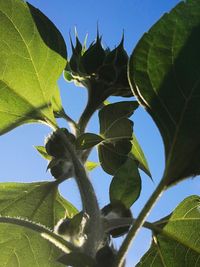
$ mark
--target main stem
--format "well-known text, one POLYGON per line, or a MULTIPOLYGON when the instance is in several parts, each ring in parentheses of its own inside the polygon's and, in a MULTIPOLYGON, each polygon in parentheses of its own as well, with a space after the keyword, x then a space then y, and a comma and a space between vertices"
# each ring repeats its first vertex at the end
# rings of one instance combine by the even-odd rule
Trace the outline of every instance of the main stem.
POLYGON ((114 264, 114 267, 122 267, 125 257, 132 242, 136 236, 140 228, 141 228, 150 212, 153 207, 166 188, 166 183, 165 179, 162 179, 156 189, 151 196, 143 208, 138 217, 135 221, 132 227, 128 233, 121 246, 117 254, 116 260, 114 264))
POLYGON ((62 129, 59 133, 63 141, 63 143, 66 148, 70 154, 74 166, 76 183, 77 183, 80 193, 83 207, 83 211, 87 213, 88 214, 90 219, 89 220, 88 231, 89 235, 84 247, 85 252, 89 255, 93 257, 95 256, 98 247, 102 239, 103 234, 102 233, 103 229, 102 222, 100 214, 100 211, 95 193, 86 171, 84 167, 77 156, 75 151, 63 132, 62 133, 62 129))

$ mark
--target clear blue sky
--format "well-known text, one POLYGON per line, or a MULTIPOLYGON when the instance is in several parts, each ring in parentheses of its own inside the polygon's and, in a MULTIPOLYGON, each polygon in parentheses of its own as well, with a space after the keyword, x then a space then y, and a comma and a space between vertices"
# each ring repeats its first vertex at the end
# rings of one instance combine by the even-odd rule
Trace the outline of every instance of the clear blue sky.
MULTIPOLYGON (((103 36, 103 44, 112 48, 118 44, 121 38, 124 29, 125 35, 125 47, 129 54, 143 34, 165 13, 175 6, 180 1, 176 0, 164 0, 160 1, 150 0, 102 0, 100 1, 88 0, 83 1, 79 0, 45 0, 41 1, 37 0, 29 0, 30 3, 45 13, 55 24, 61 32, 66 40, 69 57, 71 52, 69 43, 69 31, 73 32, 76 25, 81 41, 88 34, 88 42, 92 41, 96 35, 97 21, 99 26, 100 32, 103 36)), ((40 157, 34 149, 33 145, 43 145, 44 138, 50 131, 49 127, 33 124, 19 127, 0 138, 1 158, 1 171, 0 176, 1 182, 6 181, 14 181, 27 182, 45 180, 52 180, 51 175, 46 170, 47 163, 40 157)), ((143 187, 140 199, 135 203, 132 209, 135 217, 138 214, 147 199, 155 188, 162 175, 164 166, 164 154, 162 141, 159 133, 155 125, 149 115, 140 107, 133 117, 134 123, 134 130, 142 146, 148 160, 154 181, 154 184, 145 174, 141 173, 142 177, 143 187)), ((200 188, 198 178, 182 182, 182 183, 166 192, 154 209, 148 220, 155 220, 170 213, 177 204, 187 196, 193 194, 199 194, 200 188)), ((63 104, 68 114, 77 119, 86 100, 86 91, 82 88, 76 88, 71 84, 66 84, 61 77, 59 84, 63 100, 63 104)), ((98 196, 99 204, 101 207, 108 203, 108 188, 111 178, 99 168, 91 173, 91 178, 98 196)), ((150 233, 146 230, 142 230, 129 252, 127 260, 127 267, 133 267, 138 261, 150 244, 150 233)), ((75 183, 72 181, 67 181, 62 185, 61 190, 62 194, 73 203, 76 207, 81 208, 81 204, 75 183)), ((98 127, 96 122, 97 116, 95 115, 88 128, 89 131, 98 132, 98 127)), ((97 158, 95 150, 90 158, 94 160, 97 158)), ((119 101, 119 98, 112 98, 112 101, 119 101)), ((65 125, 65 123, 59 121, 60 125, 65 125)), ((115 243, 118 246, 120 240, 115 243)))

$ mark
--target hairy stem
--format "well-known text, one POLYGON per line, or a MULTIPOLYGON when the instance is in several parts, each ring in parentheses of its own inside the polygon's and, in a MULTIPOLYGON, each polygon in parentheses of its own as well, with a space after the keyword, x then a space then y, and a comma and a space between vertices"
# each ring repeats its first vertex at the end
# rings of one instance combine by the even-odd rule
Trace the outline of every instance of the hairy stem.
POLYGON ((83 134, 85 131, 87 125, 90 119, 94 113, 96 109, 91 109, 90 104, 91 103, 87 104, 87 105, 80 118, 78 124, 78 131, 76 135, 78 136, 79 135, 83 134))
POLYGON ((100 211, 96 197, 93 187, 90 181, 86 171, 84 167, 77 156, 75 151, 63 132, 59 130, 59 134, 63 141, 64 146, 65 146, 67 151, 70 153, 72 161, 74 166, 76 183, 77 183, 80 193, 83 207, 83 211, 87 213, 89 215, 90 221, 89 219, 88 231, 89 235, 84 248, 86 253, 91 256, 94 257, 98 248, 99 245, 102 239, 103 234, 103 227, 101 218, 100 213, 100 211))
POLYGON ((72 132, 73 133, 75 134, 78 128, 78 126, 76 122, 67 114, 66 113, 64 109, 62 109, 59 113, 55 114, 56 116, 56 117, 65 119, 68 123, 72 132))
POLYGON ((7 223, 17 225, 23 227, 25 227, 40 234, 42 237, 48 240, 56 246, 63 250, 65 253, 69 253, 71 251, 77 251, 77 248, 70 243, 65 240, 47 228, 46 227, 39 224, 34 223, 25 219, 20 218, 8 217, 1 217, 0 215, 0 223, 7 223))
POLYGON ((165 179, 162 179, 161 181, 143 208, 138 217, 135 221, 127 235, 122 244, 117 254, 116 260, 114 264, 114 267, 121 267, 124 261, 125 257, 132 242, 136 236, 140 228, 141 228, 150 212, 154 205, 166 188, 167 188, 165 179))

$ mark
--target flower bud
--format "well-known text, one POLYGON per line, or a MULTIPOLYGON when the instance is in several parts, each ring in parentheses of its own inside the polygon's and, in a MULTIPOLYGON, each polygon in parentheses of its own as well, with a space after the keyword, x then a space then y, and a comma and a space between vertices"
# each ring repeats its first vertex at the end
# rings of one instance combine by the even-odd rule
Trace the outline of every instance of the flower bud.
POLYGON ((108 48, 104 49, 101 43, 101 39, 97 32, 97 37, 95 42, 93 42, 86 50, 85 45, 81 44, 77 36, 76 37, 76 44, 75 48, 72 42, 72 54, 71 58, 68 62, 64 75, 65 78, 68 82, 75 81, 73 82, 87 88, 89 97, 88 101, 87 112, 92 110, 92 112, 96 110, 109 96, 118 96, 129 97, 133 96, 132 92, 129 85, 127 74, 127 67, 129 58, 124 48, 124 35, 118 46, 112 50, 108 48))
POLYGON ((87 238, 87 236, 85 233, 85 228, 87 223, 89 219, 89 217, 86 213, 82 212, 80 212, 73 217, 74 218, 64 218, 58 221, 54 228, 54 232, 63 237, 66 241, 70 242, 74 245, 78 247, 81 247, 85 242, 87 238))
MULTIPOLYGON (((114 202, 116 203, 111 203, 105 206, 101 211, 102 214, 105 219, 109 220, 109 219, 131 218, 132 218, 132 214, 130 210, 125 207, 123 203, 119 202, 114 202)), ((113 238, 121 236, 127 233, 130 227, 131 226, 120 226, 117 228, 112 230, 111 229, 109 233, 113 238)))
MULTIPOLYGON (((58 158, 66 157, 67 152, 64 146, 61 138, 57 133, 57 131, 53 131, 55 132, 51 133, 49 137, 48 136, 45 142, 45 148, 48 154, 53 157, 58 158)), ((63 128, 64 129, 60 129, 66 134, 66 136, 72 144, 73 143, 75 142, 75 138, 73 134, 69 133, 67 129, 63 128)))
POLYGON ((74 170, 73 163, 67 159, 65 158, 58 158, 51 160, 47 168, 48 170, 49 168, 52 175, 56 179, 66 179, 70 178, 74 176, 74 170))

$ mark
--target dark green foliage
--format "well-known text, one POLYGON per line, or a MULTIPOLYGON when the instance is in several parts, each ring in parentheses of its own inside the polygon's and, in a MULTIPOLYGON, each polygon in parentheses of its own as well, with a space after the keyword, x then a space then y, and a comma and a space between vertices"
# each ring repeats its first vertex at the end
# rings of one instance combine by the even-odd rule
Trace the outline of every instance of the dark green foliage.
POLYGON ((76 143, 77 150, 78 149, 86 149, 91 148, 96 145, 103 141, 104 140, 101 136, 91 133, 85 133, 81 135, 77 138, 76 143))
POLYGON ((100 131, 100 135, 106 140, 98 145, 98 149, 99 157, 101 165, 104 170, 105 171, 110 174, 114 174, 127 159, 128 154, 131 150, 132 147, 131 142, 133 130, 133 122, 129 118, 133 113, 137 109, 138 105, 135 101, 129 101, 125 102, 120 102, 108 105, 102 108, 99 112, 100 131))
POLYGON ((130 208, 137 199, 139 198, 141 190, 141 178, 138 169, 138 167, 134 159, 130 158, 128 158, 124 164, 116 171, 114 176, 111 182, 109 192, 111 204, 119 201, 124 204, 125 208, 130 208))
POLYGON ((108 97, 114 95, 116 96, 131 97, 132 95, 128 81, 127 74, 128 56, 124 48, 123 42, 123 38, 119 45, 115 49, 111 50, 108 48, 104 49, 101 43, 101 39, 97 33, 96 41, 91 44, 87 50, 83 44, 82 46, 77 36, 76 39, 76 44, 75 48, 72 42, 72 54, 71 58, 68 63, 64 75, 65 79, 70 82, 73 81, 78 85, 86 87, 88 91, 88 102, 80 120, 80 124, 81 130, 85 127, 85 123, 88 119, 103 103, 108 97))
POLYGON ((200 113, 199 96, 200 92, 199 73, 200 51, 200 5, 199 0, 182 2, 169 13, 164 15, 139 42, 130 58, 129 75, 132 88, 140 103, 145 107, 152 117, 160 130, 164 143, 165 147, 166 167, 164 176, 168 185, 179 182, 182 179, 200 174, 200 144, 199 140, 200 132, 200 126, 199 121, 200 113))
POLYGON ((124 38, 122 38, 121 42, 115 49, 111 50, 108 48, 104 49, 101 42, 101 38, 98 33, 97 36, 96 41, 90 44, 87 50, 80 42, 76 35, 76 44, 75 48, 71 41, 72 51, 72 55, 68 63, 66 68, 65 77, 67 81, 74 81, 79 83, 84 86, 89 90, 97 90, 98 86, 97 84, 101 84, 102 86, 101 92, 97 93, 101 96, 102 103, 108 96, 115 95, 131 97, 132 95, 129 85, 127 77, 127 72, 128 56, 124 48, 124 38))

